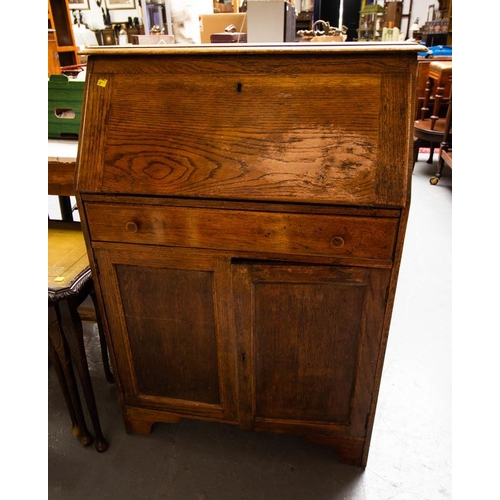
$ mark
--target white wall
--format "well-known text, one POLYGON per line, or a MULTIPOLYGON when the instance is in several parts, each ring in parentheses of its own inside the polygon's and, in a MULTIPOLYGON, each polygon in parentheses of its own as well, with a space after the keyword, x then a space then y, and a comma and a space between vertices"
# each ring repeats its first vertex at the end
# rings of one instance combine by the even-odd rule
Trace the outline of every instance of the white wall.
MULTIPOLYGON (((439 8, 439 4, 437 1, 427 0, 413 0, 412 13, 412 18, 411 22, 413 23, 418 16, 419 20, 419 25, 422 27, 427 20, 429 6, 434 5, 436 14, 439 8)), ((432 10, 430 14, 432 17, 432 10)))

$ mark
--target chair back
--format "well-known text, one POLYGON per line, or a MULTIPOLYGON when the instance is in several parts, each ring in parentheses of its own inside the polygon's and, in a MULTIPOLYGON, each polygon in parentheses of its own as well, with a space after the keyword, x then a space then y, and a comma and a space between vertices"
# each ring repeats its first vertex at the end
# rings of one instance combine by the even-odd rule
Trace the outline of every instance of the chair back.
POLYGON ((434 62, 429 65, 429 69, 427 82, 424 97, 419 110, 417 111, 416 118, 421 121, 430 120, 429 129, 434 130, 437 120, 446 117, 447 109, 451 91, 452 69, 451 61, 445 62, 434 62))

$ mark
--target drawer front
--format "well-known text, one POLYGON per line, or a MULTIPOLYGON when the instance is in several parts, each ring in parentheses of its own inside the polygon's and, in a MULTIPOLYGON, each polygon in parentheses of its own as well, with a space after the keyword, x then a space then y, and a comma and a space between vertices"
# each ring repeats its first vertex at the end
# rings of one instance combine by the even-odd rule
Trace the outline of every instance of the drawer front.
POLYGON ((92 240, 113 242, 243 251, 276 253, 296 255, 348 257, 387 260, 392 259, 399 219, 288 213, 203 208, 118 204, 93 202, 85 204, 87 220, 92 240))

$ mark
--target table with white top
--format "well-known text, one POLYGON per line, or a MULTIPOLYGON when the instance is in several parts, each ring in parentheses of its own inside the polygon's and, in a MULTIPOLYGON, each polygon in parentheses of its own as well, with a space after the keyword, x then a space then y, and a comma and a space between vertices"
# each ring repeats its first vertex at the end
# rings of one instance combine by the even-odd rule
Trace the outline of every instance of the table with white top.
POLYGON ((73 221, 72 209, 71 204, 70 197, 75 195, 74 181, 75 175, 76 161, 78 149, 78 140, 70 139, 48 139, 48 194, 58 196, 62 219, 66 221, 73 221))

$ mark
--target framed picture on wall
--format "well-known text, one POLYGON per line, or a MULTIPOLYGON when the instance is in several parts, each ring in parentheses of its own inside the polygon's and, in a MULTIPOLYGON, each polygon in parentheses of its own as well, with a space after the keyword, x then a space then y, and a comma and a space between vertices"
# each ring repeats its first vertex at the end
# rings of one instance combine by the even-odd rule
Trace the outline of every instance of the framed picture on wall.
POLYGON ((90 9, 89 4, 89 0, 68 0, 69 9, 74 10, 88 10, 90 9))
POLYGON ((109 10, 126 9, 135 9, 135 0, 106 0, 106 5, 109 10))

